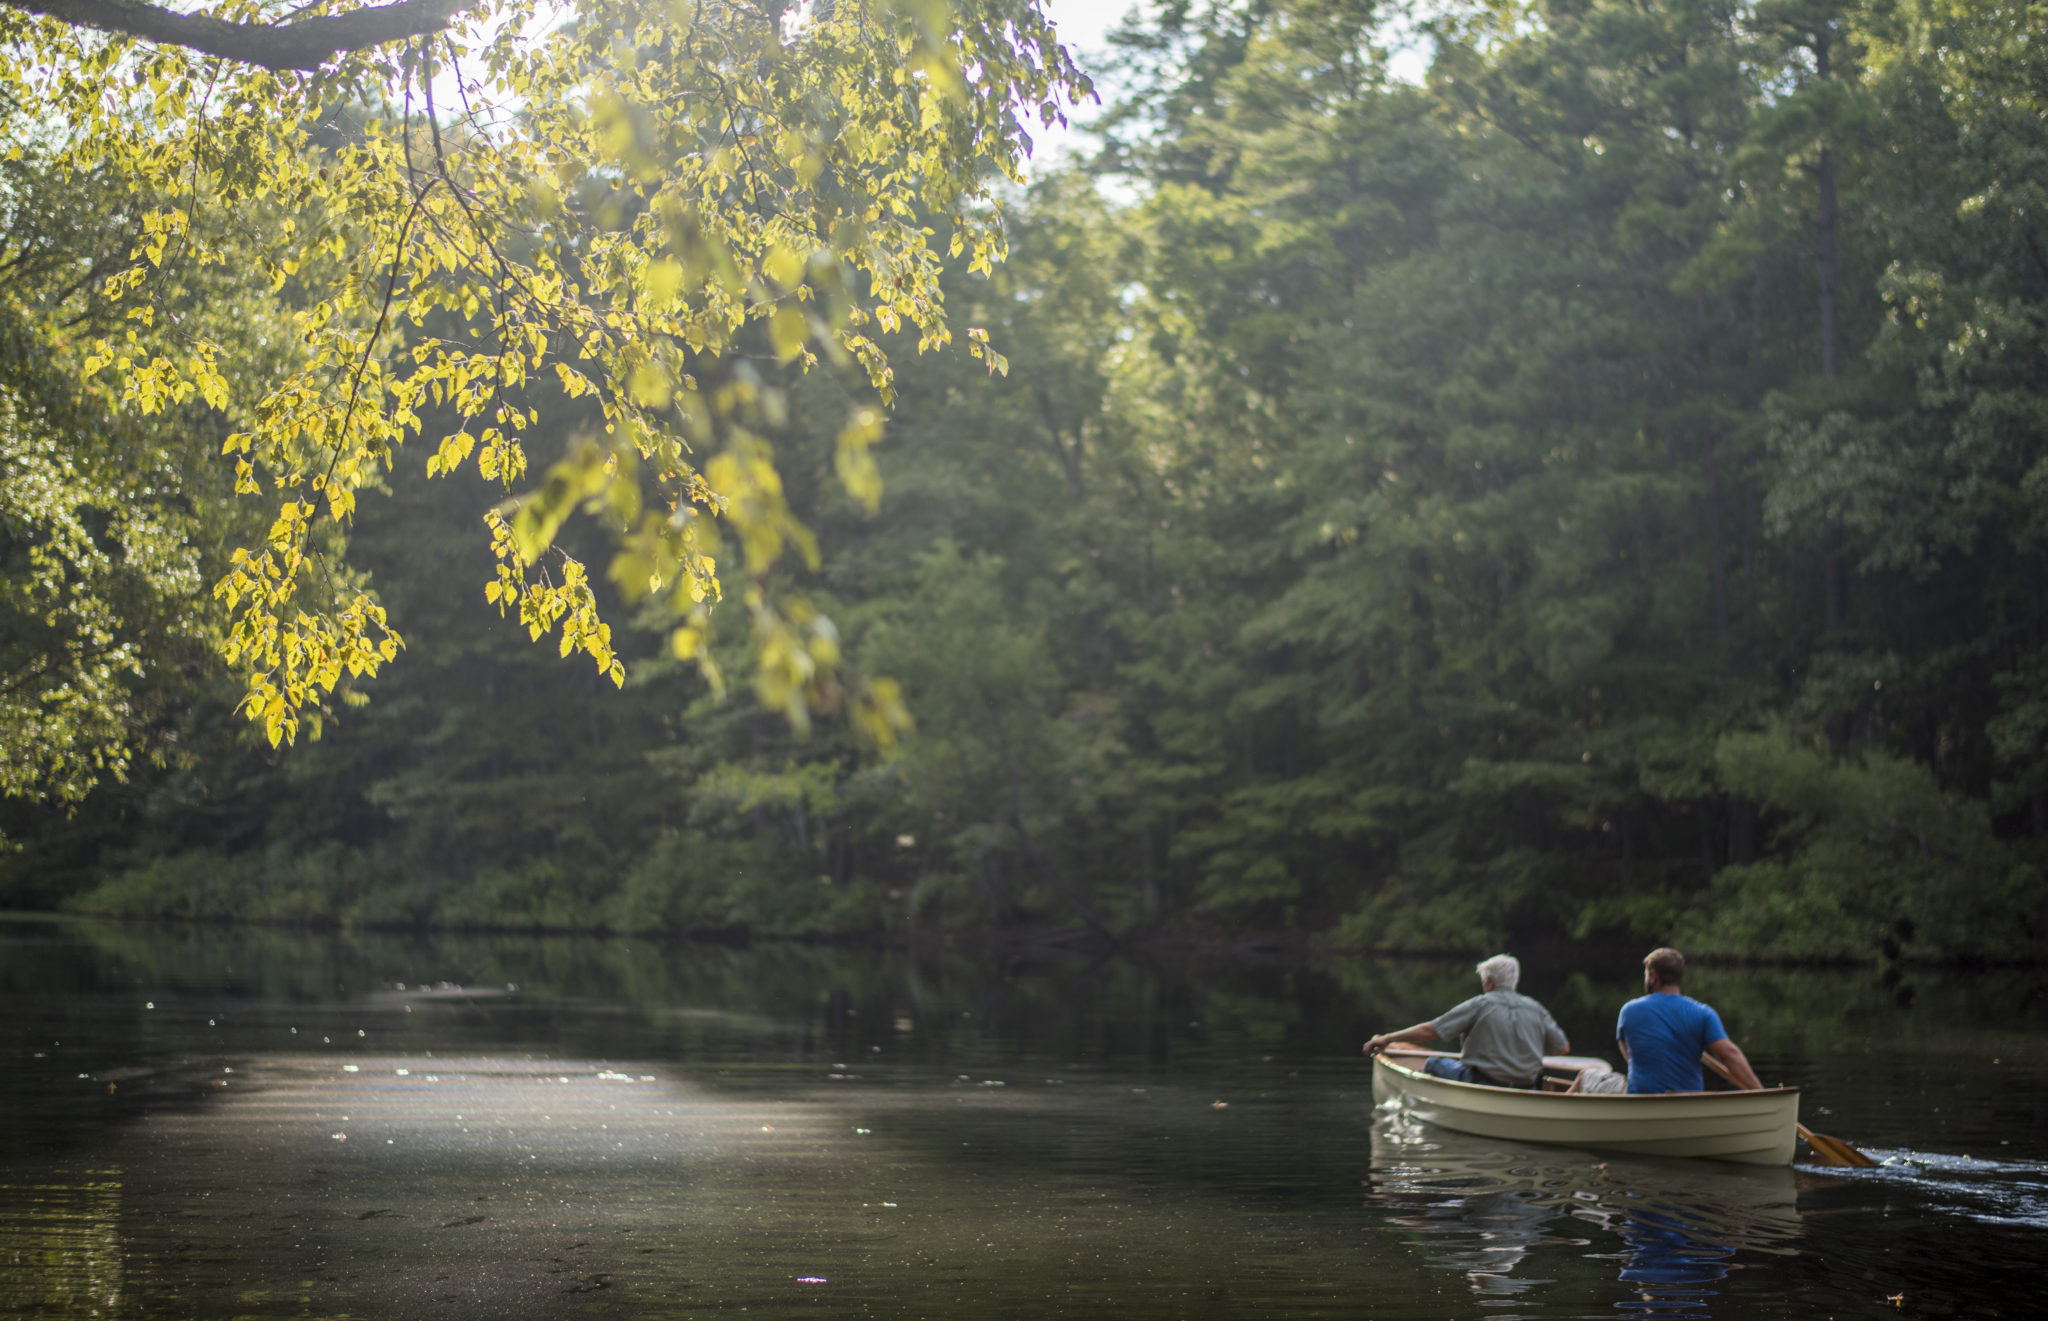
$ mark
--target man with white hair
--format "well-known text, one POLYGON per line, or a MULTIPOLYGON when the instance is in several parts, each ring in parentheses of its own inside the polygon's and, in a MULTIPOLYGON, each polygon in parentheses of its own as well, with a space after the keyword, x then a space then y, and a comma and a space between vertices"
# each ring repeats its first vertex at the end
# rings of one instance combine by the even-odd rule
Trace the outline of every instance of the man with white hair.
POLYGON ((1568 1054, 1569 1042, 1548 1011, 1538 1001, 1518 993, 1519 962, 1511 956, 1501 953, 1476 965, 1483 992, 1429 1021, 1397 1031, 1373 1036, 1363 1047, 1368 1057, 1395 1043, 1423 1043, 1463 1036, 1463 1049, 1459 1056, 1434 1055, 1424 1064, 1427 1074, 1456 1081, 1526 1089, 1540 1086, 1543 1054, 1568 1054))

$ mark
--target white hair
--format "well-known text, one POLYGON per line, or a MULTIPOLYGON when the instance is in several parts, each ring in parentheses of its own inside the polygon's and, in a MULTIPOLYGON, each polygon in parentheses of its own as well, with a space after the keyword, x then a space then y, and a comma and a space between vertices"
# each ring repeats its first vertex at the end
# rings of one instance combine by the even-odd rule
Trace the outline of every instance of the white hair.
POLYGON ((1484 983, 1490 983, 1494 988, 1512 991, 1516 989, 1519 980, 1520 964, 1514 957, 1504 954, 1497 954, 1476 965, 1476 970, 1484 983))

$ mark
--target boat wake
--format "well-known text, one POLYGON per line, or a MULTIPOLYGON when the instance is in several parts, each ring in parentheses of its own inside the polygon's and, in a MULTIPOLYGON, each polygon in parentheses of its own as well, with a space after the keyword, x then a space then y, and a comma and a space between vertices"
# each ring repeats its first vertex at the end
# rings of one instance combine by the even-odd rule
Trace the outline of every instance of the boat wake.
POLYGON ((1869 1168, 1848 1169, 1808 1165, 1799 1168, 1852 1182, 1863 1182, 1913 1189, 1930 1207, 1986 1223, 2048 1229, 2048 1162, 1983 1160, 1961 1155, 1867 1148, 1866 1152, 1880 1164, 1869 1168))

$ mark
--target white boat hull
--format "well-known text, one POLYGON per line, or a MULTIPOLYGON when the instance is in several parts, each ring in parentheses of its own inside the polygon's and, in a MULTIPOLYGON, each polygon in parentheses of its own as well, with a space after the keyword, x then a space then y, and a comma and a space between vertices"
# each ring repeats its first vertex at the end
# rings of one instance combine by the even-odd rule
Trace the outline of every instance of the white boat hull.
POLYGON ((1663 1156, 1706 1158, 1758 1165, 1789 1165, 1796 1150, 1799 1088, 1635 1096, 1526 1091, 1439 1079, 1421 1071, 1421 1057, 1407 1056, 1414 1066, 1382 1054, 1374 1058, 1374 1100, 1380 1105, 1394 1104, 1415 1118, 1457 1132, 1524 1142, 1663 1156))

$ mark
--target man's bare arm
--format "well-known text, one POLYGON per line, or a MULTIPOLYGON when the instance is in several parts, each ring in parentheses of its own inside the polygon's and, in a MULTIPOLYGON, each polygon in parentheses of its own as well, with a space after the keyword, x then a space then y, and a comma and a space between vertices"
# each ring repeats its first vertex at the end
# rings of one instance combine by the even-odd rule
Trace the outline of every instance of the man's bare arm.
POLYGON ((1421 1044, 1440 1040, 1440 1035, 1431 1022, 1423 1022, 1395 1032, 1376 1035, 1366 1042, 1362 1050, 1369 1055, 1375 1054, 1389 1045, 1407 1042, 1421 1044))
POLYGON ((1730 1039, 1724 1037, 1708 1045, 1707 1052, 1724 1067, 1719 1072, 1737 1087, 1746 1090, 1760 1090, 1763 1086, 1739 1046, 1730 1039))

